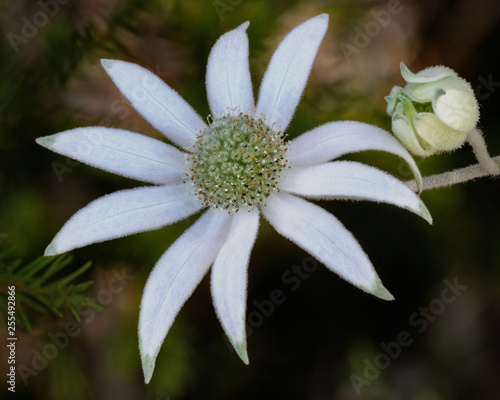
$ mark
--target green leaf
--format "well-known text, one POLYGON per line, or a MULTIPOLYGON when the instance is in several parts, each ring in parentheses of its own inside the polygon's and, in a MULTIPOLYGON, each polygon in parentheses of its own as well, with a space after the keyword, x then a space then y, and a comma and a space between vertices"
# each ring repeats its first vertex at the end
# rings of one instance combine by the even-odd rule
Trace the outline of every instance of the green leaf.
POLYGON ((72 261, 73 257, 69 255, 64 255, 56 258, 54 257, 47 257, 45 258, 54 260, 47 270, 37 279, 33 280, 32 286, 37 286, 42 284, 48 279, 54 275, 66 266, 72 261))
POLYGON ((54 258, 37 258, 19 270, 13 277, 14 279, 19 280, 26 280, 30 278, 35 274, 42 269, 51 262, 54 258))
POLYGON ((61 286, 67 285, 67 284, 81 275, 85 272, 90 268, 92 264, 91 262, 88 262, 72 273, 65 277, 59 280, 51 284, 61 286))
POLYGON ((33 299, 28 295, 22 292, 17 292, 17 296, 19 300, 20 299, 29 306, 33 308, 37 311, 42 314, 47 314, 47 309, 40 304, 35 300, 33 299))
POLYGON ((0 251, 0 316, 5 327, 7 319, 8 305, 8 295, 7 288, 14 285, 16 289, 16 322, 19 328, 30 331, 34 325, 30 319, 39 315, 46 315, 53 314, 60 318, 64 317, 64 311, 72 314, 76 321, 81 322, 77 311, 81 306, 85 305, 98 311, 102 311, 106 309, 95 300, 85 295, 86 291, 93 285, 93 281, 74 282, 92 267, 90 261, 78 268, 74 269, 71 264, 73 258, 69 254, 51 257, 40 257, 24 265, 20 259, 8 260, 12 257, 13 249, 0 251))
POLYGON ((16 302, 16 316, 19 315, 19 318, 22 324, 26 329, 29 332, 31 332, 32 328, 25 311, 24 308, 20 302, 16 302))

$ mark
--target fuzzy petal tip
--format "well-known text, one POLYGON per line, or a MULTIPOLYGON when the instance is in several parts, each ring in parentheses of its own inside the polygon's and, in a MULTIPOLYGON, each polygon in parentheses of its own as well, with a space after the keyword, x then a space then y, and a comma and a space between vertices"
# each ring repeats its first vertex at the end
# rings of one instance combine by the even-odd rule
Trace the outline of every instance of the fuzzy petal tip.
POLYGON ((148 384, 150 381, 152 377, 154 369, 155 362, 155 358, 148 354, 147 354, 142 357, 142 365, 145 379, 145 383, 148 384))
POLYGON ((238 355, 245 364, 247 365, 249 364, 249 360, 248 358, 246 340, 244 339, 238 342, 233 342, 234 347, 238 355))
POLYGON ((50 135, 52 136, 47 136, 38 138, 35 140, 37 144, 38 144, 48 149, 52 149, 53 146, 56 140, 56 136, 58 135, 50 135))
POLYGON ((56 244, 54 241, 49 244, 44 253, 44 256, 51 256, 59 254, 59 252, 57 248, 56 244))
POLYGON ((106 59, 101 59, 101 64, 106 71, 112 70, 111 69, 114 63, 114 60, 106 59))
POLYGON ((411 210, 415 212, 423 218, 431 225, 433 224, 433 219, 429 211, 422 201, 418 210, 411 210))
POLYGON ((381 299, 385 300, 390 301, 394 300, 394 296, 386 289, 380 281, 377 281, 376 283, 368 292, 381 299))

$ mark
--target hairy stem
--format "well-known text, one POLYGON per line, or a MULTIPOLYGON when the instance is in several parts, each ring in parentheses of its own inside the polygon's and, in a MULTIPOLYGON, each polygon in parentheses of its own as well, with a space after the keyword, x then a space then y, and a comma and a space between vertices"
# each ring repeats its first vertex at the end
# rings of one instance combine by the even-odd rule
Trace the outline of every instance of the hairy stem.
POLYGON ((472 148, 476 158, 484 171, 485 171, 492 175, 500 175, 500 168, 498 162, 493 159, 489 154, 487 150, 486 144, 480 130, 476 128, 469 132, 467 139, 472 148))
MULTIPOLYGON (((494 174, 485 170, 481 164, 475 164, 470 166, 462 168, 439 174, 423 177, 422 186, 422 191, 442 187, 448 186, 469 181, 482 177, 499 175, 498 173, 494 174)), ((405 182, 408 187, 415 192, 419 191, 415 180, 410 180, 405 182)), ((499 168, 500 162, 500 156, 489 159, 495 163, 497 169, 499 168)))
MULTIPOLYGON (((489 172, 484 170, 481 164, 476 164, 470 166, 439 174, 423 177, 422 187, 422 191, 442 187, 449 186, 487 176, 495 176, 489 172)), ((415 192, 417 192, 417 185, 415 180, 406 181, 406 185, 415 192)), ((497 167, 500 163, 500 155, 491 159, 497 167)))

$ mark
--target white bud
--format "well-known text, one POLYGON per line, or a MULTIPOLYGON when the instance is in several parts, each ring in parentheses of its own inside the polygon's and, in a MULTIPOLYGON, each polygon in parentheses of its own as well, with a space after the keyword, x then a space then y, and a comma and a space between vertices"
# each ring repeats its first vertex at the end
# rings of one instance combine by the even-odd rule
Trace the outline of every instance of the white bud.
POLYGON ((387 103, 387 112, 392 118, 392 130, 395 135, 413 154, 425 157, 438 152, 454 150, 462 146, 466 139, 468 132, 475 128, 479 119, 479 107, 473 91, 469 83, 462 79, 452 69, 442 66, 431 67, 414 74, 402 63, 400 63, 401 73, 407 84, 404 88, 395 85, 386 99, 387 103))

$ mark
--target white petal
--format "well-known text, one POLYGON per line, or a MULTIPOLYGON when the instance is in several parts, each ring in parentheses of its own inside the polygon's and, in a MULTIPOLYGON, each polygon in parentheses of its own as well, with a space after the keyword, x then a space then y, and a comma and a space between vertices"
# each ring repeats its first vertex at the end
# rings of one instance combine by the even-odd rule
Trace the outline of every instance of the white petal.
POLYGON ((328 23, 328 14, 322 14, 306 21, 289 32, 278 46, 271 59, 261 84, 258 100, 256 113, 258 117, 264 116, 267 124, 273 127, 277 131, 285 131, 291 120, 302 95, 319 47, 327 29, 328 23))
POLYGON ((280 189, 307 197, 329 199, 335 198, 340 199, 367 200, 392 204, 402 208, 408 209, 432 223, 432 219, 429 212, 420 198, 403 183, 392 176, 376 168, 356 162, 344 161, 339 161, 315 166, 297 167, 287 172, 286 176, 279 183, 280 189))
POLYGON ((289 239, 308 252, 344 279, 365 291, 383 299, 392 300, 392 296, 382 284, 368 258, 350 232, 332 215, 323 209, 305 200, 286 193, 281 193, 271 196, 267 201, 265 207, 260 208, 265 217, 281 235, 289 239))
POLYGON ((248 359, 246 347, 246 336, 245 332, 246 318, 247 283, 247 270, 251 251, 256 238, 259 224, 259 212, 257 208, 249 212, 242 210, 234 216, 232 224, 227 239, 216 258, 213 267, 211 275, 211 291, 216 312, 225 332, 241 359, 248 365, 248 359))
POLYGON ((201 118, 181 96, 150 71, 136 64, 115 60, 101 60, 102 65, 120 91, 130 102, 135 109, 155 128, 175 144, 184 148, 190 147, 195 143, 197 135, 207 127, 201 118))
POLYGON ((49 136, 38 138, 37 143, 53 151, 101 169, 135 179, 156 184, 179 183, 182 179, 184 163, 184 153, 174 147, 155 139, 140 134, 125 130, 102 127, 86 127, 73 129, 49 136))
POLYGON ((45 251, 45 255, 51 255, 60 254, 89 244, 112 239, 140 232, 157 229, 180 220, 200 210, 202 207, 193 201, 193 196, 187 189, 187 185, 181 184, 157 187, 145 187, 120 191, 98 198, 80 210, 69 219, 50 244, 45 251))
POLYGON ((324 124, 303 134, 288 143, 288 150, 287 157, 292 166, 303 166, 319 164, 332 160, 345 154, 369 150, 377 150, 391 153, 403 158, 410 167, 414 175, 420 190, 422 178, 416 163, 406 149, 389 133, 373 125, 355 121, 337 121, 324 124))
POLYGON ((208 61, 207 70, 206 81, 208 100, 213 117, 217 119, 230 113, 235 115, 239 113, 248 114, 253 112, 254 106, 254 102, 252 85, 249 67, 249 49, 248 38, 245 32, 250 22, 245 22, 237 28, 222 35, 212 48, 208 61))
POLYGON ((146 383, 150 381, 154 368, 156 358, 166 335, 180 309, 200 282, 213 261, 227 236, 231 220, 231 216, 226 212, 209 210, 176 241, 162 256, 152 271, 147 281, 142 298, 139 321, 139 345, 144 374, 146 383))

